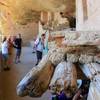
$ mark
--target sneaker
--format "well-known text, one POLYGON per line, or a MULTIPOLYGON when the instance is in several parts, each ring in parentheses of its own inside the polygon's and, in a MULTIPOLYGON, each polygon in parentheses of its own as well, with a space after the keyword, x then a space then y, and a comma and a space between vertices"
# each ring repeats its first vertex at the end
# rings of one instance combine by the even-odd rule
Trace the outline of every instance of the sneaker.
POLYGON ((35 51, 31 52, 34 53, 35 53, 35 51))
POLYGON ((18 64, 18 61, 14 61, 15 64, 18 64))
POLYGON ((18 62, 19 63, 21 63, 20 59, 18 62))
POLYGON ((37 66, 38 64, 39 63, 34 64, 37 66))
POLYGON ((11 69, 8 67, 3 69, 5 70, 3 71, 7 71, 11 69))

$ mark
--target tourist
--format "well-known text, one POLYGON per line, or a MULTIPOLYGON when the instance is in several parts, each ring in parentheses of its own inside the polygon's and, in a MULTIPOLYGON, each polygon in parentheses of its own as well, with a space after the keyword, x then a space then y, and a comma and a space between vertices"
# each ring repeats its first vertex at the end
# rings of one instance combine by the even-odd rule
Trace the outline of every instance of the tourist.
POLYGON ((8 49, 9 47, 7 38, 5 36, 2 43, 1 51, 2 49, 2 53, 3 65, 3 69, 5 70, 9 70, 10 68, 9 67, 8 58, 9 60, 8 49))
POLYGON ((8 46, 9 44, 8 48, 9 60, 8 62, 10 66, 11 66, 11 65, 13 61, 13 36, 9 36, 8 39, 8 46))
POLYGON ((9 46, 8 49, 9 55, 12 55, 13 49, 12 51, 13 47, 13 43, 12 36, 9 36, 8 41, 9 46))
POLYGON ((37 38, 35 42, 36 53, 37 57, 37 61, 36 65, 38 65, 39 62, 42 58, 43 52, 44 47, 45 49, 44 42, 45 38, 45 34, 43 34, 42 33, 41 38, 37 38))
POLYGON ((16 63, 20 63, 20 59, 22 46, 22 41, 21 34, 18 34, 14 41, 14 46, 16 49, 16 50, 15 63, 18 64, 16 63))

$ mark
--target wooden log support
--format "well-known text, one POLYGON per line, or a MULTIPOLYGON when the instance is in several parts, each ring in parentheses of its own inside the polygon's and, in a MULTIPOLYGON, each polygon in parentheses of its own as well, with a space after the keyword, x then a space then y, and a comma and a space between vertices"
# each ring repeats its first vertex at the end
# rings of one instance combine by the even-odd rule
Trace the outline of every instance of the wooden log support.
MULTIPOLYGON (((96 46, 90 46, 86 45, 80 46, 80 45, 78 46, 71 46, 60 48, 53 48, 53 49, 49 51, 47 55, 43 57, 39 64, 30 71, 23 79, 19 84, 17 87, 17 94, 20 96, 24 96, 28 95, 32 97, 38 97, 42 95, 48 88, 50 86, 52 90, 56 92, 60 92, 63 90, 66 94, 70 94, 71 97, 73 93, 74 93, 77 88, 77 78, 78 80, 77 74, 77 70, 75 69, 79 69, 76 67, 79 67, 86 76, 88 78, 93 81, 95 81, 95 77, 100 73, 100 64, 96 63, 91 63, 97 61, 95 58, 95 57, 99 50, 98 50, 96 46), (78 66, 74 63, 80 64, 80 63, 82 64, 78 66), (86 53, 85 51, 86 49, 86 53)), ((96 80, 98 80, 97 78, 96 80)))
POLYGON ((58 93, 59 92, 63 90, 66 92, 67 92, 69 91, 65 91, 70 88, 70 90, 73 90, 69 92, 71 92, 71 95, 75 90, 76 88, 77 90, 77 74, 75 65, 69 62, 64 62, 66 61, 62 62, 59 64, 58 65, 56 68, 53 76, 50 84, 51 89, 56 88, 57 91, 54 91, 58 93))
POLYGON ((79 66, 79 64, 77 63, 74 65, 76 66, 77 74, 77 79, 81 79, 84 80, 88 78, 86 76, 79 66))
POLYGON ((87 100, 100 100, 100 75, 95 76, 97 77, 96 80, 97 81, 92 81, 90 84, 88 96, 87 100))
POLYGON ((52 61, 49 61, 47 56, 45 56, 41 61, 38 66, 34 67, 33 68, 23 79, 19 84, 17 87, 17 94, 20 96, 24 96, 28 95, 32 97, 38 97, 42 95, 47 89, 49 86, 50 81, 54 71, 54 65, 50 62, 52 61))
POLYGON ((71 86, 72 88, 76 88, 77 86, 77 75, 76 66, 74 64, 70 64, 72 65, 69 65, 69 67, 72 66, 71 79, 71 86))
POLYGON ((85 64, 80 66, 80 67, 83 71, 85 74, 91 81, 89 89, 88 97, 87 100, 100 100, 100 64, 95 63, 91 63, 89 64, 85 64))
POLYGON ((81 64, 80 67, 81 68, 83 72, 87 77, 88 78, 91 80, 95 77, 94 76, 98 74, 99 72, 100 74, 100 64, 96 63, 90 63, 88 64, 81 64))

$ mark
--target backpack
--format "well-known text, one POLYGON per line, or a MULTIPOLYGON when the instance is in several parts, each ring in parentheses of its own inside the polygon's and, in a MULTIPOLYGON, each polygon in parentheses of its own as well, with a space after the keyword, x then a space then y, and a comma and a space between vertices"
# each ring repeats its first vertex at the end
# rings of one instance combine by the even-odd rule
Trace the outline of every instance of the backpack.
POLYGON ((41 38, 39 38, 39 41, 35 46, 36 49, 37 47, 41 41, 41 38))

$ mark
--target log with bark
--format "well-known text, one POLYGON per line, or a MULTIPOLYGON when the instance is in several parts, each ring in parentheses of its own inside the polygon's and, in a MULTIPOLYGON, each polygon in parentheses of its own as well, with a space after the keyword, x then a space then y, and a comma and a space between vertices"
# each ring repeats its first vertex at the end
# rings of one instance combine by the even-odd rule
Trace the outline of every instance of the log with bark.
POLYGON ((33 68, 23 79, 19 84, 17 87, 17 94, 20 96, 24 96, 28 95, 32 97, 38 97, 40 96, 48 89, 50 81, 54 71, 54 66, 51 62, 51 61, 48 60, 48 56, 45 56, 41 61, 38 66, 34 67, 33 68))
POLYGON ((76 66, 73 64, 69 62, 63 61, 65 62, 61 62, 60 65, 59 63, 55 70, 54 74, 51 80, 50 87, 52 91, 57 93, 60 93, 61 91, 65 91, 67 95, 67 92, 69 92, 68 89, 70 90, 70 96, 72 96, 72 95, 75 91, 77 88, 77 77, 76 66), (57 90, 55 91, 52 90, 57 90))
POLYGON ((87 100, 100 100, 100 64, 95 63, 91 63, 89 64, 85 64, 80 66, 80 67, 83 71, 87 77, 88 78, 91 80, 89 91, 89 92, 87 100))

